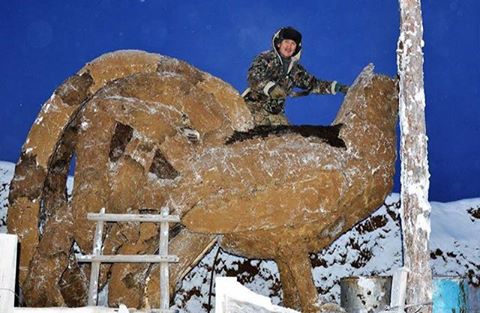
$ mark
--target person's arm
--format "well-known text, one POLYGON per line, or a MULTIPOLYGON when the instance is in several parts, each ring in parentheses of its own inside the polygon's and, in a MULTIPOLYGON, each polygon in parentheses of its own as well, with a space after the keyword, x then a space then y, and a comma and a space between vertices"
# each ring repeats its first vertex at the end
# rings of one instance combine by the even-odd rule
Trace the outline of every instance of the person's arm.
POLYGON ((261 94, 265 94, 266 96, 270 96, 269 92, 274 88, 275 82, 270 80, 268 76, 268 65, 269 63, 265 55, 266 54, 261 54, 255 58, 251 66, 248 71, 247 77, 250 88, 254 91, 261 94))
POLYGON ((338 92, 346 93, 348 90, 348 86, 341 84, 336 81, 319 80, 314 76, 310 74, 299 64, 297 64, 295 70, 292 77, 296 87, 303 89, 310 90, 311 93, 318 94, 330 94, 334 95, 338 92))

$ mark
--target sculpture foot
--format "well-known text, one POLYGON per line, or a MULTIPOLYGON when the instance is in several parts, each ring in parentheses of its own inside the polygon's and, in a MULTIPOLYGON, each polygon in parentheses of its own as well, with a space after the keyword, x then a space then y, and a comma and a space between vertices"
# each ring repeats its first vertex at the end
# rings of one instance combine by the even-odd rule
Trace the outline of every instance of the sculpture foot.
POLYGON ((321 304, 319 307, 319 312, 322 313, 344 313, 346 312, 342 307, 335 303, 324 303, 326 304, 321 304))

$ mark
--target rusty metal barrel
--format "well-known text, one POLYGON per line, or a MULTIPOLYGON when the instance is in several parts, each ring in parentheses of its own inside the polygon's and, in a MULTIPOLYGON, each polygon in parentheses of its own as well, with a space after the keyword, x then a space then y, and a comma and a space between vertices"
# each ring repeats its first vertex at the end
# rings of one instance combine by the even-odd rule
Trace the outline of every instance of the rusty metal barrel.
POLYGON ((354 276, 342 278, 340 282, 341 292, 341 306, 345 309, 347 313, 373 313, 381 311, 387 308, 390 303, 390 298, 392 279, 390 276, 379 276, 363 277, 354 276))

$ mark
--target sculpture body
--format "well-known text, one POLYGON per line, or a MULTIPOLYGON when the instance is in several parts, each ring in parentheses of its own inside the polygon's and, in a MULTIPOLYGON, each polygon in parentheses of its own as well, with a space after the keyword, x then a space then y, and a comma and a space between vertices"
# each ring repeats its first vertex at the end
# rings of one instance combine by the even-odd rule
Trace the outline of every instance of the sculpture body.
MULTIPOLYGON (((180 256, 180 263, 172 267, 172 288, 220 235, 222 248, 248 257, 275 259, 280 269, 285 304, 309 312, 318 311, 316 290, 312 280, 309 253, 320 250, 381 205, 392 188, 395 158, 395 130, 398 102, 394 80, 373 74, 373 67, 367 67, 352 86, 331 128, 343 144, 333 144, 316 135, 313 128, 302 134, 292 128, 280 133, 272 132, 242 140, 227 140, 239 132, 248 132, 253 126, 251 115, 237 91, 227 84, 178 60, 137 51, 122 51, 103 56, 86 65, 79 73, 65 82, 45 104, 25 143, 11 188, 8 222, 9 232, 18 233, 23 242, 20 281, 30 305, 82 305, 87 284, 85 272, 74 260, 72 248, 74 241, 83 252, 90 252, 95 225, 85 219, 88 212, 97 212, 103 207, 110 213, 142 212, 157 213, 166 205, 183 219, 170 243, 170 253, 180 256), (65 196, 65 183, 72 154, 76 156, 75 185, 71 202, 65 196), (39 276, 47 283, 36 284, 39 276)), ((104 269, 102 281, 106 284, 108 270, 111 274, 109 298, 111 304, 125 303, 131 307, 158 307, 158 269, 153 266, 117 264, 104 269)), ((104 253, 154 253, 159 231, 155 225, 114 224, 107 229, 104 253)))

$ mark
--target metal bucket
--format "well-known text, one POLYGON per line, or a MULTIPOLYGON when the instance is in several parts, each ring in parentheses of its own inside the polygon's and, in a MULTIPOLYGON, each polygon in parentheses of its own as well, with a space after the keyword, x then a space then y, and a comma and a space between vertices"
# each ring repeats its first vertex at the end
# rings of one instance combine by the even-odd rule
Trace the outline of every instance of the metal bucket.
POLYGON ((345 277, 340 280, 341 294, 341 306, 345 309, 347 313, 374 313, 386 309, 390 302, 390 298, 392 279, 390 276, 372 276, 370 277, 345 277))
POLYGON ((467 298, 467 312, 480 312, 480 287, 471 285, 472 284, 467 284, 466 290, 467 298))

